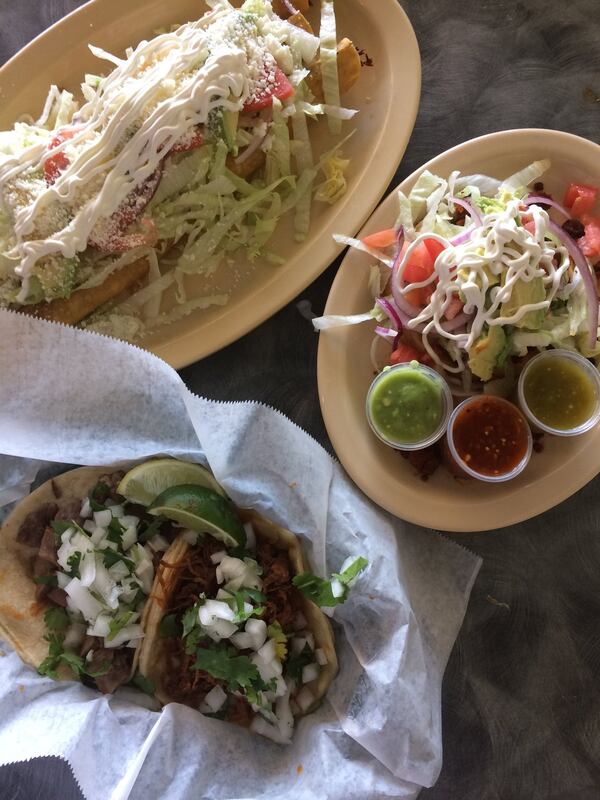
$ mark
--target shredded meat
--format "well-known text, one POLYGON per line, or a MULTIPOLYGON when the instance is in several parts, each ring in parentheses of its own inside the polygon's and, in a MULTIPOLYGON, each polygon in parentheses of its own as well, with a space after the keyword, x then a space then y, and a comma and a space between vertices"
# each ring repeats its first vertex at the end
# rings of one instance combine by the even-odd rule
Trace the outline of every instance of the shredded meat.
POLYGON ((54 503, 48 503, 44 504, 37 509, 31 512, 26 516, 17 533, 16 540, 21 544, 34 549, 37 551, 39 549, 45 530, 58 511, 58 506, 54 503))
MULTIPOLYGON (((278 621, 284 631, 292 631, 295 614, 299 606, 299 596, 296 589, 291 584, 291 569, 287 553, 278 550, 266 542, 260 542, 257 547, 257 561, 262 569, 262 591, 267 597, 265 612, 261 618, 268 624, 278 621)), ((208 536, 196 546, 189 549, 184 559, 177 564, 167 565, 177 570, 177 579, 165 613, 181 615, 194 604, 202 593, 214 598, 218 590, 215 566, 209 558, 212 554, 222 549, 222 545, 208 536)), ((165 639, 166 665, 165 670, 165 687, 169 695, 178 702, 198 708, 206 695, 216 684, 224 687, 224 683, 203 670, 193 670, 196 656, 186 654, 183 640, 177 636, 165 639)), ((229 694, 225 715, 226 720, 245 726, 249 725, 253 716, 253 712, 246 699, 237 695, 229 694)))
POLYGON ((87 673, 104 672, 108 664, 108 670, 103 674, 93 678, 98 689, 105 694, 113 693, 118 687, 129 681, 133 659, 134 650, 130 648, 100 648, 94 650, 91 658, 86 664, 87 673))
POLYGON ((412 451, 401 451, 403 457, 408 460, 410 464, 423 481, 427 481, 430 476, 434 473, 442 461, 442 455, 439 443, 434 444, 420 450, 412 451))

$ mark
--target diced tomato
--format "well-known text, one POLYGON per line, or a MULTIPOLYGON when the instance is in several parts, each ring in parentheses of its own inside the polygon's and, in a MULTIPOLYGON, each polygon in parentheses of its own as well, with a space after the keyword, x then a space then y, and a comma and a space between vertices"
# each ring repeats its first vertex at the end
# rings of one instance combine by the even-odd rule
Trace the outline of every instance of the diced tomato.
POLYGON ((580 248, 586 257, 593 258, 600 256, 600 218, 592 217, 588 215, 584 215, 583 221, 585 228, 585 232, 583 237, 579 239, 577 243, 580 248))
POLYGON ((455 318, 462 310, 464 306, 463 302, 460 300, 459 296, 455 294, 452 298, 445 312, 446 319, 451 320, 455 318))
POLYGON ((572 217, 579 218, 590 211, 594 205, 598 194, 598 189, 594 187, 584 184, 570 183, 565 195, 563 204, 571 211, 572 217))
POLYGON ((198 148, 202 146, 204 142, 204 138, 201 130, 198 126, 194 131, 178 140, 173 146, 170 151, 170 155, 187 152, 198 148))
MULTIPOLYGON (((418 244, 411 254, 408 262, 405 266, 402 273, 402 282, 406 284, 422 282, 430 277, 434 270, 434 261, 425 242, 418 244)), ((434 285, 432 281, 432 285, 414 289, 404 294, 406 298, 412 305, 419 306, 425 306, 429 301, 434 285)))
POLYGON ((290 98, 294 93, 294 89, 281 69, 276 66, 272 82, 267 85, 257 87, 253 95, 248 99, 244 105, 243 110, 250 113, 260 111, 271 106, 273 97, 283 100, 290 98))
MULTIPOLYGON (((56 181, 60 174, 68 168, 70 162, 63 150, 48 157, 44 162, 44 175, 47 185, 52 185, 56 181)), ((52 150, 74 136, 76 131, 73 129, 65 129, 57 133, 50 143, 49 149, 52 150)))
POLYGON ((398 346, 392 353, 389 360, 390 365, 394 365, 400 363, 406 363, 415 360, 424 364, 431 364, 432 360, 428 354, 418 350, 410 345, 401 342, 398 346))
POLYGON ((362 241, 365 246, 382 249, 396 244, 397 234, 396 230, 392 228, 377 232, 369 235, 363 238, 362 241))
POLYGON ((445 246, 437 240, 432 238, 427 238, 429 239, 425 239, 424 243, 434 263, 438 256, 445 248, 445 246))

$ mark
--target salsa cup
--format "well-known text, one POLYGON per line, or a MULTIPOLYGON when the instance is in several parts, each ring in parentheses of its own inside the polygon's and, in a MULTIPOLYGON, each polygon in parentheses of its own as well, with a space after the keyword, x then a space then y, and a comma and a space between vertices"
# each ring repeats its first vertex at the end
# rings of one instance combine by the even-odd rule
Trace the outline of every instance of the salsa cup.
POLYGON ((385 444, 397 450, 410 451, 422 449, 436 442, 444 435, 453 406, 452 394, 446 381, 441 375, 431 368, 415 361, 411 361, 386 368, 373 380, 367 394, 366 401, 366 413, 369 424, 374 434, 385 444), (394 375, 404 372, 410 372, 415 373, 426 380, 439 392, 440 410, 439 421, 421 437, 415 438, 388 435, 374 417, 373 410, 373 401, 377 390, 394 375))
POLYGON ((529 361, 521 372, 518 383, 518 398, 520 407, 535 428, 552 435, 565 437, 581 435, 596 426, 600 419, 600 374, 595 366, 587 359, 578 353, 562 349, 553 349, 541 352, 529 361), (543 422, 532 410, 526 396, 526 381, 533 368, 545 362, 558 360, 565 360, 580 370, 583 377, 588 380, 594 396, 590 412, 586 419, 578 425, 564 428, 559 428, 543 422))

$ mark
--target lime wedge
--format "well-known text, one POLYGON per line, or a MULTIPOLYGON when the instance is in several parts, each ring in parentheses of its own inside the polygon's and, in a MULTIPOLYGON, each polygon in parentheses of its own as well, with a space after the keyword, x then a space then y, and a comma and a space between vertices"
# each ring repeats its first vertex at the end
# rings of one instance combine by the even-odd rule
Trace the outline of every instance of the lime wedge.
POLYGON ((229 547, 245 546, 246 542, 245 530, 232 505, 226 498, 210 489, 192 484, 185 484, 177 486, 172 486, 161 493, 148 508, 149 513, 166 517, 175 521, 194 531, 201 533, 208 533, 229 547))
POLYGON ((156 497, 170 487, 185 484, 192 484, 208 488, 220 495, 225 496, 224 492, 210 472, 200 465, 168 458, 148 461, 138 465, 125 474, 118 487, 117 492, 131 502, 147 506, 154 501, 156 497))

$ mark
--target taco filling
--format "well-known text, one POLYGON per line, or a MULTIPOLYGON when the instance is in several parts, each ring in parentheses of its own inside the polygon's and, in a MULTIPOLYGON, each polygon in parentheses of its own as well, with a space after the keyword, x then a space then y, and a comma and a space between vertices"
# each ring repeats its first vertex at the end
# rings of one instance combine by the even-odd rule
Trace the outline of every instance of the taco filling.
POLYGON ((257 515, 241 511, 247 544, 229 549, 212 536, 186 532, 164 556, 157 574, 156 604, 152 608, 148 625, 148 639, 141 652, 140 671, 155 684, 157 697, 163 702, 181 702, 213 717, 236 723, 281 743, 289 742, 294 728, 294 717, 314 709, 338 670, 332 632, 325 615, 294 585, 295 577, 304 573, 298 538, 257 515))
POLYGON ((56 678, 65 666, 83 682, 109 694, 131 679, 137 649, 143 637, 142 614, 153 583, 155 567, 174 536, 175 528, 171 521, 148 514, 145 507, 126 502, 116 491, 122 471, 100 476, 84 498, 62 490, 56 481, 50 482, 55 499, 41 504, 26 515, 16 531, 16 545, 28 554, 30 576, 35 584, 35 599, 44 618, 48 654, 41 663, 35 665, 40 673, 56 678))

